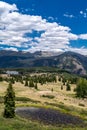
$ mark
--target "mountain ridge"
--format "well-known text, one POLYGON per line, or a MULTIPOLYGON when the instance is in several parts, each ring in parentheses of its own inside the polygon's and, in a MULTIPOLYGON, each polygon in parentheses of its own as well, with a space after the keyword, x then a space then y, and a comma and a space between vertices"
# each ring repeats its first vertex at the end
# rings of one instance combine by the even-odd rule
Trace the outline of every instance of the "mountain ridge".
POLYGON ((0 52, 0 68, 16 68, 33 67, 41 67, 45 66, 52 67, 59 67, 57 68, 67 70, 73 73, 84 75, 86 75, 87 73, 87 57, 78 53, 72 52, 68 51, 70 52, 58 53, 53 52, 53 55, 52 52, 44 52, 46 51, 42 52, 41 51, 39 52, 33 52, 35 53, 25 52, 27 53, 20 51, 17 52, 13 51, 7 51, 3 50, 1 51, 0 52))

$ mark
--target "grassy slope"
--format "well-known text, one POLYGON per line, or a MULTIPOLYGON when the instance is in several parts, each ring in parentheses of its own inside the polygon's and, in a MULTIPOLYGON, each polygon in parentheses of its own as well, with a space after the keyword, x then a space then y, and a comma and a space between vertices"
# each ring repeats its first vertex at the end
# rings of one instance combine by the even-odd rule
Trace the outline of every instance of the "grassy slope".
POLYGON ((48 125, 50 126, 47 126, 40 123, 34 122, 33 122, 29 120, 24 119, 17 116, 13 119, 7 119, 3 118, 2 114, 3 112, 3 105, 0 104, 1 105, 0 108, 0 130, 87 130, 87 128, 80 128, 74 127, 76 128, 72 127, 74 128, 66 126, 66 128, 65 128, 61 126, 62 127, 56 127, 48 125))
POLYGON ((7 119, 3 118, 1 114, 0 115, 0 130, 87 130, 87 128, 80 128, 74 127, 76 128, 72 127, 74 128, 66 126, 66 128, 65 128, 61 126, 61 127, 47 126, 40 123, 33 122, 25 119, 19 118, 21 117, 16 117, 13 119, 7 119))
MULTIPOLYGON (((21 97, 16 99, 20 101, 16 101, 16 106, 38 106, 51 107, 57 109, 61 109, 62 111, 71 113, 76 115, 76 114, 81 116, 83 118, 87 119, 87 113, 84 112, 86 112, 87 104, 86 104, 87 102, 85 101, 73 98, 73 88, 76 86, 72 86, 72 91, 70 92, 66 92, 65 89, 62 91, 60 89, 61 84, 59 81, 58 83, 54 83, 48 84, 42 86, 39 84, 38 83, 39 90, 31 89, 27 87, 23 87, 25 86, 19 83, 16 83, 14 86, 14 87, 16 94, 17 97, 21 97), (46 94, 53 95, 56 97, 53 99, 45 98, 40 95, 46 94), (79 103, 81 103, 85 104, 85 107, 79 106, 79 103), (33 99, 27 102, 27 97, 28 99, 33 99), (51 88, 55 89, 54 90, 52 93, 51 88), (34 102, 36 101, 41 101, 39 102, 34 102), (23 98, 21 98, 22 96, 23 98), (25 96, 26 98, 24 98, 25 96), (74 107, 71 107, 72 106, 74 107)), ((50 126, 46 126, 40 123, 33 122, 25 119, 23 119, 17 116, 13 119, 7 119, 3 118, 2 113, 4 108, 3 103, 0 103, 0 130, 33 130, 86 130, 87 128, 72 128, 68 127, 68 128, 50 126)), ((5 82, 1 82, 0 85, 0 96, 4 96, 6 89, 8 84, 5 82)))

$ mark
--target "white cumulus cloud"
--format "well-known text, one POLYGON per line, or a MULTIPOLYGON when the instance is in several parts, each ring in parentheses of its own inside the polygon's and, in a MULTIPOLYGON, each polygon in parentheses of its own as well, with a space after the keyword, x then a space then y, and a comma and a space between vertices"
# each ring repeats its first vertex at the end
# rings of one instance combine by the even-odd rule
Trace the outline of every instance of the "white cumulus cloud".
POLYGON ((83 34, 79 35, 79 38, 85 40, 87 40, 87 34, 83 34))
MULTIPOLYGON (((83 39, 86 37, 86 34, 78 36, 78 35, 71 33, 71 29, 69 27, 65 26, 63 26, 55 22, 48 22, 45 18, 44 20, 41 16, 37 16, 25 14, 19 13, 18 10, 17 6, 14 4, 12 4, 12 5, 5 2, 0 1, 0 45, 4 45, 8 46, 7 49, 12 49, 17 51, 16 47, 17 48, 23 48, 23 50, 36 51, 44 50, 51 51, 61 51, 68 48, 71 40, 78 40, 78 38, 83 39), (40 35, 35 36, 34 31, 38 34, 40 33, 40 35)), ((69 16, 72 17, 73 17, 73 15, 69 16)))
POLYGON ((11 5, 5 2, 1 1, 0 2, 0 15, 4 15, 4 16, 12 11, 17 11, 18 10, 15 4, 11 5))

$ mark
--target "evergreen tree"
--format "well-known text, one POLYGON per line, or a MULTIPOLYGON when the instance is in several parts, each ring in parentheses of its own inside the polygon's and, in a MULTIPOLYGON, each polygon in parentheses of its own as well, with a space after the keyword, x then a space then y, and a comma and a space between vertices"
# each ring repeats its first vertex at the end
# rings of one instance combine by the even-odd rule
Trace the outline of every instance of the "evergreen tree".
POLYGON ((69 91, 71 90, 71 87, 69 83, 67 83, 66 86, 66 90, 69 91))
POLYGON ((76 92, 76 96, 80 98, 84 98, 87 97, 87 80, 85 79, 80 79, 77 84, 77 86, 75 90, 76 92))
POLYGON ((28 86, 28 80, 25 80, 25 86, 28 86))
POLYGON ((4 115, 2 115, 6 118, 13 118, 15 115, 15 92, 14 91, 11 83, 9 83, 6 94, 4 97, 4 104, 5 106, 4 111, 4 115))
POLYGON ((36 90, 37 89, 38 89, 37 83, 36 82, 34 86, 36 90))
POLYGON ((61 85, 61 90, 63 90, 63 85, 61 85))
POLYGON ((60 78, 59 76, 58 81, 61 81, 61 77, 60 78))
POLYGON ((34 84, 32 80, 30 80, 29 83, 29 87, 34 87, 34 84))
POLYGON ((10 81, 13 85, 15 82, 13 76, 10 80, 10 81))
POLYGON ((53 93, 53 88, 51 90, 53 93))
POLYGON ((65 85, 66 81, 66 79, 64 78, 62 78, 63 85, 65 85))
POLYGON ((2 76, 1 78, 0 76, 0 82, 4 81, 3 80, 2 76))

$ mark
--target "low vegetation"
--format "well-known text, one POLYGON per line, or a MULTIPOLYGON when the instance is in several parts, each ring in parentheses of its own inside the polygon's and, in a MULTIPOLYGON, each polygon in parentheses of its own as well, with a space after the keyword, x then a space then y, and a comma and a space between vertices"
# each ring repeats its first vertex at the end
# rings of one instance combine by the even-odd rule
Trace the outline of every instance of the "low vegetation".
POLYGON ((7 108, 9 101, 13 102, 13 107, 10 108, 14 108, 13 110, 14 112, 15 107, 27 107, 33 106, 31 107, 48 108, 58 110, 66 114, 73 115, 81 118, 85 122, 87 122, 87 97, 86 86, 87 82, 86 78, 83 78, 75 75, 75 76, 65 72, 57 73, 30 73, 23 73, 19 75, 12 75, 8 76, 3 74, 0 76, 0 107, 1 105, 0 114, 0 129, 6 130, 6 129, 10 130, 14 129, 13 130, 19 129, 23 130, 27 129, 32 130, 57 130, 67 130, 67 126, 68 127, 68 130, 81 130, 81 129, 85 130, 87 129, 86 125, 81 128, 81 126, 73 126, 73 128, 70 127, 72 126, 64 125, 64 124, 57 126, 52 126, 47 124, 46 126, 42 123, 43 124, 39 124, 39 122, 33 121, 29 119, 29 120, 22 118, 17 115, 15 117, 14 116, 14 114, 10 117, 14 117, 7 126, 3 126, 11 119, 7 119, 3 118, 9 115, 4 112, 7 110, 9 110, 9 107, 7 108), (11 97, 12 101, 8 99, 10 99, 11 98, 7 96, 8 94, 7 89, 9 85, 9 81, 11 83, 12 87, 15 92, 15 105, 14 102, 14 98, 11 97), (5 121, 3 122, 1 120, 5 121), (3 116, 4 113, 4 117, 3 116))
POLYGON ((52 99, 56 96, 50 95, 42 95, 42 97, 52 99))

